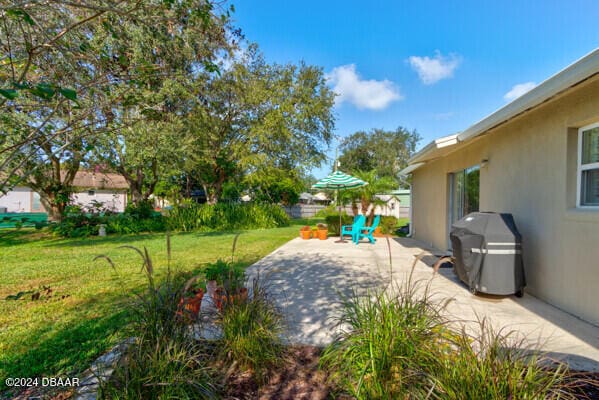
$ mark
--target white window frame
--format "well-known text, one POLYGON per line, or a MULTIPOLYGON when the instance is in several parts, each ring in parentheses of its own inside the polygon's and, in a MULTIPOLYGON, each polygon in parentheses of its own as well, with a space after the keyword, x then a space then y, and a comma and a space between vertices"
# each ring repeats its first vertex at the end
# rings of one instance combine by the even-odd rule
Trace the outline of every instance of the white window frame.
POLYGON ((599 162, 582 165, 582 148, 583 132, 592 129, 599 127, 599 122, 581 127, 578 131, 578 143, 577 166, 577 187, 576 200, 577 208, 592 210, 599 210, 599 206, 590 206, 581 204, 582 175, 583 171, 597 169, 599 169, 599 162))

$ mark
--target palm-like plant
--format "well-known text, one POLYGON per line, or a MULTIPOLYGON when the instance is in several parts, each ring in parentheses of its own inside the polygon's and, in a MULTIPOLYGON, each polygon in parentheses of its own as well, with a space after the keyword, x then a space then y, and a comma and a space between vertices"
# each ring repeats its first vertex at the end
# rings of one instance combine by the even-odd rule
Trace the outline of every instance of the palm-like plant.
POLYGON ((356 201, 360 202, 361 211, 363 215, 367 216, 368 224, 369 226, 371 224, 374 217, 374 206, 379 205, 385 205, 384 201, 375 196, 378 194, 382 194, 397 187, 397 183, 393 178, 386 176, 379 176, 376 170, 372 170, 368 171, 356 171, 355 176, 369 183, 350 194, 356 197, 352 198, 354 205, 356 201))

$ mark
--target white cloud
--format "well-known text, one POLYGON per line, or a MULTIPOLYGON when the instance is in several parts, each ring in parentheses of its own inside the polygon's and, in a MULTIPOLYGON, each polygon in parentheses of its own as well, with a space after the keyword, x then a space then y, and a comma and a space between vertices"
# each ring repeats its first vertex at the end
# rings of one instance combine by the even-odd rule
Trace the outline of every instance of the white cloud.
POLYGON ((348 102, 360 109, 381 110, 387 107, 391 102, 402 99, 403 97, 394 83, 386 79, 381 81, 373 80, 362 80, 356 72, 356 66, 352 64, 335 67, 331 72, 326 75, 326 79, 333 88, 333 91, 337 94, 335 102, 339 105, 344 102, 348 102))
POLYGON ((425 57, 413 56, 409 57, 408 61, 411 66, 418 74, 421 81, 427 85, 433 84, 443 79, 449 78, 453 76, 454 70, 458 67, 461 62, 461 57, 455 54, 451 54, 448 56, 444 56, 437 50, 434 57, 423 56, 425 57))
POLYGON ((533 82, 527 82, 525 83, 517 84, 513 86, 511 90, 504 95, 504 99, 507 101, 512 101, 528 92, 538 85, 537 84, 533 82))

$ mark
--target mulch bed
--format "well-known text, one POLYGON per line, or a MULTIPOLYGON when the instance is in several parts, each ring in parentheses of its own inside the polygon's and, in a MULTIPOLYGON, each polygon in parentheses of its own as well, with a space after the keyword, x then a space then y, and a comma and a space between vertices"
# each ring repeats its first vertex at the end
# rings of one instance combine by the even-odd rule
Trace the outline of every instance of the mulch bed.
POLYGON ((233 374, 226 383, 227 389, 225 399, 230 400, 275 400, 322 400, 330 398, 332 390, 327 383, 327 374, 318 368, 321 349, 313 346, 292 346, 287 349, 288 354, 283 365, 273 371, 267 380, 266 384, 259 386, 250 374, 233 374))
POLYGON ((594 400, 599 400, 599 372, 588 372, 572 371, 568 379, 572 382, 571 387, 571 393, 578 397, 576 398, 594 400))
MULTIPOLYGON (((337 394, 327 381, 327 373, 318 368, 319 361, 322 350, 318 347, 304 345, 288 347, 284 363, 270 374, 265 384, 259 385, 250 373, 235 373, 229 376, 226 382, 225 400, 321 400, 335 398, 339 400, 351 400, 350 396, 337 394)), ((571 383, 570 392, 581 399, 599 400, 599 373, 572 371, 569 378, 571 383)), ((70 399, 74 391, 46 390, 42 388, 31 388, 11 398, 22 399, 40 399, 63 400, 70 399)))
POLYGON ((7 394, 8 397, 0 396, 0 398, 6 399, 19 400, 63 400, 72 399, 74 394, 74 389, 54 388, 44 387, 41 386, 37 387, 31 387, 24 390, 18 393, 7 394))

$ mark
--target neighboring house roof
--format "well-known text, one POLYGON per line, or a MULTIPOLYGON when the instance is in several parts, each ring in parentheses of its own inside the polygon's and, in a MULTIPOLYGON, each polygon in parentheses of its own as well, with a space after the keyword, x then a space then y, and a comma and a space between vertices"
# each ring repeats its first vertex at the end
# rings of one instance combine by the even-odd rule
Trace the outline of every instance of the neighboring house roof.
MULTIPOLYGON (((108 173, 81 170, 77 172, 72 185, 74 187, 86 189, 120 189, 125 190, 129 189, 129 185, 126 180, 122 175, 115 173, 108 173)), ((15 187, 28 187, 27 182, 23 182, 15 187)), ((6 174, 0 172, 0 179, 6 178, 6 174)), ((64 178, 65 172, 61 170, 61 177, 64 178)))
POLYGON ((391 194, 377 194, 376 197, 381 200, 387 202, 398 198, 395 195, 391 194))
POLYGON ((315 197, 309 193, 305 192, 303 192, 299 195, 299 199, 306 200, 311 200, 315 197))
POLYGON ((599 74, 599 47, 556 74, 547 79, 531 90, 460 133, 436 139, 417 152, 409 161, 409 165, 400 172, 401 175, 407 175, 428 162, 446 155, 455 150, 461 143, 465 143, 514 118, 537 107, 569 89, 598 74, 599 74))
POLYGON ((87 171, 78 171, 73 181, 72 186, 75 187, 89 189, 128 189, 129 185, 122 175, 114 173, 107 173, 87 171))
POLYGON ((322 201, 329 200, 328 196, 323 192, 318 192, 312 197, 316 200, 322 201))

